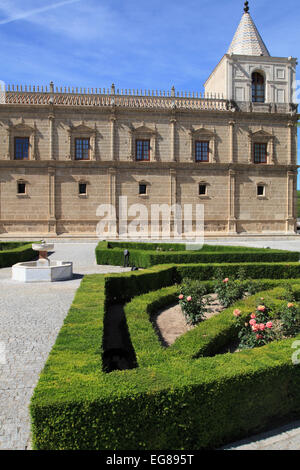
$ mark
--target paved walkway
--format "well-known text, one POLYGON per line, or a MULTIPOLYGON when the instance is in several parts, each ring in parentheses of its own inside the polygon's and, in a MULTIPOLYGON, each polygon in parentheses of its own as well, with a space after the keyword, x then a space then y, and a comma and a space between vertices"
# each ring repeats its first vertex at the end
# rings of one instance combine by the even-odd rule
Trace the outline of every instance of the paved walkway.
POLYGON ((75 278, 69 281, 50 283, 38 283, 26 284, 11 280, 11 268, 0 269, 0 419, 0 449, 25 449, 28 445, 30 430, 28 407, 32 393, 45 362, 59 332, 74 297, 75 292, 81 281, 82 275, 90 273, 121 272, 125 269, 114 266, 99 266, 95 265, 94 250, 97 243, 63 244, 56 243, 55 248, 55 253, 51 255, 52 259, 68 261, 73 261, 75 278))
POLYGON ((279 249, 293 251, 300 251, 300 235, 292 239, 276 239, 272 238, 260 239, 254 238, 226 239, 218 239, 205 241, 205 244, 239 246, 257 247, 264 248, 268 247, 272 249, 279 249))
MULTIPOLYGON (((24 284, 11 280, 11 268, 0 269, 0 429, 0 449, 27 449, 30 436, 30 425, 28 407, 32 393, 45 362, 52 347, 84 274, 112 272, 120 272, 128 269, 111 266, 99 266, 95 264, 94 252, 97 242, 73 242, 63 240, 55 242, 55 252, 51 255, 52 259, 68 261, 73 261, 75 276, 73 280, 54 283, 44 283, 24 284)), ((300 449, 300 422, 295 422, 267 433, 226 446, 224 449, 250 449, 255 450, 300 449)), ((253 246, 287 249, 294 251, 300 251, 300 236, 298 240, 255 240, 251 239, 235 240, 211 240, 207 243, 253 246)))
POLYGON ((224 447, 220 450, 300 450, 300 421, 296 421, 283 426, 279 427, 267 432, 256 435, 231 444, 224 447))

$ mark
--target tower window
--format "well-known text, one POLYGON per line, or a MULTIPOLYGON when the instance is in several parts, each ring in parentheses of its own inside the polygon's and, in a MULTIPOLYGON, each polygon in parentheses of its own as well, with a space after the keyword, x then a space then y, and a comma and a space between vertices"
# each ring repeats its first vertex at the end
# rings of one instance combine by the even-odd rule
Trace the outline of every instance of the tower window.
POLYGON ((260 164, 267 163, 267 144, 265 143, 254 143, 254 163, 256 164, 260 164))
POLYGON ((257 196, 265 196, 265 186, 261 184, 262 185, 257 185, 257 196))
POLYGON ((149 161, 150 159, 150 140, 136 140, 136 160, 141 161, 149 161))
POLYGON ((15 160, 28 160, 29 156, 29 138, 27 137, 16 137, 15 140, 15 157, 14 155, 15 160))
POLYGON ((262 74, 258 73, 259 72, 254 72, 252 75, 252 102, 256 102, 263 103, 265 102, 265 80, 262 74))
POLYGON ((196 141, 195 144, 195 161, 198 162, 208 162, 209 160, 209 141, 196 141))

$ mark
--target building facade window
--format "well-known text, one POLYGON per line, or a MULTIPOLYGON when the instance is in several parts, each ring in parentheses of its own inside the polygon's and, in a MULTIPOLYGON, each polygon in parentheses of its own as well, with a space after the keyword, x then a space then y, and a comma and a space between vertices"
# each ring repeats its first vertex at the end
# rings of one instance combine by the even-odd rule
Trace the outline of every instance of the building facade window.
POLYGON ((147 193, 147 185, 144 183, 140 183, 139 186, 139 195, 146 195, 147 193))
POLYGON ((145 140, 137 139, 136 142, 136 160, 139 161, 149 161, 150 159, 150 140, 145 140))
POLYGON ((263 182, 258 182, 256 185, 256 195, 258 199, 265 199, 267 195, 266 193, 267 189, 267 184, 263 182))
POLYGON ((264 103, 265 101, 265 80, 262 74, 258 73, 259 72, 254 72, 252 75, 252 102, 264 103))
POLYGON ((261 184, 257 185, 257 196, 265 196, 265 186, 261 184))
POLYGON ((17 194, 20 195, 25 195, 26 193, 26 183, 23 181, 18 181, 17 184, 17 194))
POLYGON ((78 185, 78 191, 79 195, 87 195, 87 184, 84 182, 79 182, 78 185))
POLYGON ((90 143, 89 138, 76 138, 75 141, 75 160, 89 160, 89 155, 90 143))
POLYGON ((15 137, 14 142, 14 159, 17 160, 28 160, 29 158, 29 137, 15 137))
POLYGON ((200 183, 199 186, 199 196, 206 196, 207 194, 207 184, 203 183, 200 183))
POLYGON ((267 144, 265 143, 254 143, 253 153, 254 157, 254 163, 257 164, 266 164, 267 162, 267 144))
POLYGON ((198 162, 208 162, 209 160, 209 141, 195 141, 195 161, 198 162))

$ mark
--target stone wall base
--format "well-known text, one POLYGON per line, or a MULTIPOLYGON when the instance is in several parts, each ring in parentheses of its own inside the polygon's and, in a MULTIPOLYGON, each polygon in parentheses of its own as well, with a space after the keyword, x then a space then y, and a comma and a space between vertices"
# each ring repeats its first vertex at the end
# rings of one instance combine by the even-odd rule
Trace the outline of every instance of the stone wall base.
MULTIPOLYGON (((22 237, 29 238, 46 238, 80 238, 108 239, 119 238, 113 236, 108 233, 98 237, 96 230, 98 221, 92 220, 55 220, 54 219, 41 221, 35 220, 0 220, 0 238, 22 237)), ((263 221, 250 221, 234 220, 205 221, 204 225, 204 238, 229 237, 239 238, 257 236, 262 237, 275 236, 284 236, 288 235, 293 236, 297 235, 296 226, 296 220, 287 219, 289 220, 263 221)), ((173 239, 179 241, 184 241, 183 237, 175 237, 171 230, 171 234, 161 234, 154 238, 165 240, 173 239)), ((141 239, 149 239, 150 242, 153 237, 149 226, 148 234, 144 233, 141 239)), ((195 226, 193 226, 193 230, 191 238, 195 238, 195 226)), ((199 232, 196 237, 201 237, 203 233, 199 232)))

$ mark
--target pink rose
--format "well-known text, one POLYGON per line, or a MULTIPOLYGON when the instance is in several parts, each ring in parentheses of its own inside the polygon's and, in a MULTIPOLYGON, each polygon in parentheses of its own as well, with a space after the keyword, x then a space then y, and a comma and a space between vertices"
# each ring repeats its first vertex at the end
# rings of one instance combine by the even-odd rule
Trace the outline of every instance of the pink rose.
POLYGON ((189 303, 192 299, 192 297, 190 296, 189 297, 188 295, 187 300, 189 303))
POLYGON ((258 324, 254 324, 252 327, 252 329, 254 332, 259 330, 259 325, 258 324))
POLYGON ((264 312, 266 308, 265 306, 261 305, 260 304, 257 308, 258 311, 260 311, 264 312))
POLYGON ((255 313, 252 313, 251 316, 252 319, 256 318, 256 317, 255 313))
POLYGON ((225 278, 223 281, 223 283, 227 283, 229 280, 229 278, 225 278))
POLYGON ((233 314, 235 317, 239 317, 241 315, 241 311, 239 309, 235 309, 233 313, 233 314))
POLYGON ((260 325, 259 323, 259 329, 262 331, 264 331, 265 327, 266 328, 265 324, 261 323, 260 325))
POLYGON ((250 325, 252 326, 256 324, 256 320, 255 319, 251 319, 249 322, 250 325))
POLYGON ((258 334, 256 336, 257 339, 261 339, 262 337, 262 335, 258 334))
POLYGON ((268 328, 272 328, 273 326, 272 322, 270 321, 266 323, 266 327, 268 328))
POLYGON ((183 294, 180 294, 178 298, 181 300, 184 298, 183 294))

